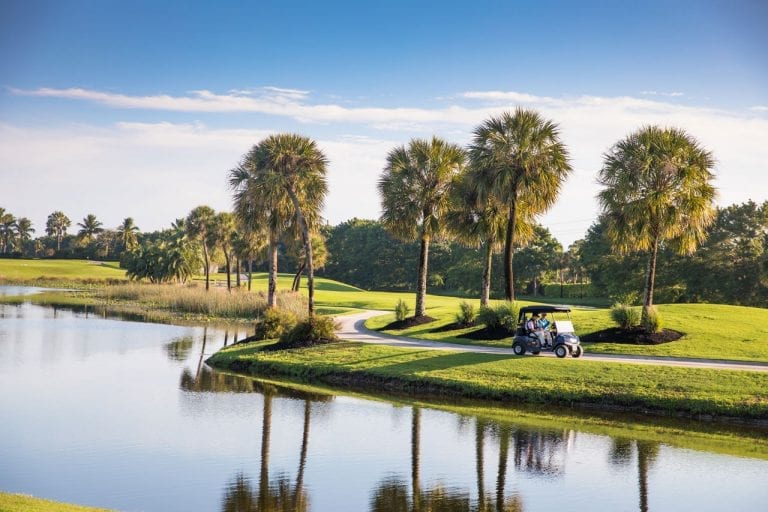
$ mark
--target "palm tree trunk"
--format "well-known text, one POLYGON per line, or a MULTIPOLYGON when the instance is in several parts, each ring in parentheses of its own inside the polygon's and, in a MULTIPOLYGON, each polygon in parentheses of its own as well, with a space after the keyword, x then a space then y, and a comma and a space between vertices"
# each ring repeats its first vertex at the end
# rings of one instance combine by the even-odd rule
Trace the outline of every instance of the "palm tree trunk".
POLYGON ((425 316, 425 302, 427 286, 428 260, 430 236, 424 233, 424 228, 422 228, 420 255, 417 287, 417 291, 415 313, 415 317, 425 316))
POLYGON ((302 211, 300 203, 296 194, 289 186, 287 190, 295 209, 299 224, 302 230, 302 235, 305 248, 305 260, 307 265, 308 283, 308 316, 310 320, 313 318, 314 312, 314 266, 311 240, 308 225, 302 211))
POLYGON ((653 306, 653 296, 655 280, 657 256, 658 252, 659 242, 658 237, 655 237, 652 244, 649 256, 647 270, 642 315, 644 323, 649 307, 653 306))
POLYGON ((482 288, 480 300, 481 307, 488 307, 490 298, 491 274, 492 265, 493 245, 492 239, 486 242, 486 247, 485 262, 483 274, 482 288))
POLYGON ((241 270, 241 262, 240 257, 236 258, 236 287, 239 288, 241 287, 241 274, 240 276, 241 270))
POLYGON ((269 249, 269 272, 268 295, 268 307, 272 308, 276 307, 277 279, 278 256, 277 252, 278 248, 277 234, 274 232, 270 232, 269 249))
POLYGON ((300 287, 301 276, 306 267, 306 261, 302 261, 298 268, 293 281, 292 287, 292 291, 298 292, 300 287))
POLYGON ((209 278, 210 266, 209 255, 207 245, 203 240, 202 247, 203 245, 204 261, 204 269, 205 273, 206 291, 209 291, 209 278))
POLYGON ((226 262, 227 285, 227 289, 231 294, 231 261, 229 253, 225 250, 224 249, 224 253, 226 262))
POLYGON ((418 512, 421 508, 420 469, 420 409, 416 407, 412 407, 412 437, 411 442, 412 468, 412 490, 414 510, 418 512))
POLYGON ((507 225, 505 244, 504 255, 505 287, 505 297, 507 301, 515 301, 513 264, 514 250, 514 236, 516 228, 516 204, 514 201, 510 207, 507 225))
POLYGON ((252 277, 252 259, 248 259, 248 289, 249 293, 251 291, 252 277))

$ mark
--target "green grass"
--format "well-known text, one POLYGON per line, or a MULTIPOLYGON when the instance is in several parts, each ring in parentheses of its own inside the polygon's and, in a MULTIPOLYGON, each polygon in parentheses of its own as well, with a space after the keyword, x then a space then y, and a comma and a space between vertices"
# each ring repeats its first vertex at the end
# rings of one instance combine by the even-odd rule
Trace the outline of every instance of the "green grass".
POLYGON ((89 507, 74 505, 36 498, 25 495, 0 492, 0 512, 99 512, 97 511, 107 512, 107 509, 89 507))
POLYGON ((119 268, 118 262, 100 262, 84 260, 19 259, 0 259, 0 281, 13 282, 67 282, 87 281, 126 280, 125 271, 119 268))
MULTIPOLYGON (((682 357, 688 358, 720 359, 768 362, 768 310, 737 306, 706 304, 669 304, 658 306, 666 327, 686 334, 678 341, 653 346, 612 343, 584 343, 585 351, 597 353, 682 357)), ((397 331, 386 331, 398 335, 466 345, 511 346, 511 338, 495 341, 472 341, 460 336, 479 327, 436 333, 430 331, 453 322, 458 306, 432 309, 429 314, 437 319, 435 322, 397 331)), ((584 335, 615 326, 611 320, 608 309, 583 308, 575 306, 571 316, 578 335, 584 335)), ((394 320, 394 314, 370 319, 365 323, 368 328, 377 330, 394 320)), ((521 300, 520 305, 530 304, 521 300)))
POLYGON ((513 356, 406 349, 346 342, 299 350, 259 352, 259 344, 232 347, 218 352, 209 360, 213 366, 246 371, 255 375, 279 375, 333 384, 393 389, 422 393, 437 393, 466 398, 535 403, 579 404, 593 407, 651 411, 662 414, 711 415, 732 417, 768 419, 768 392, 765 375, 760 373, 597 362, 567 359, 521 358, 513 356))

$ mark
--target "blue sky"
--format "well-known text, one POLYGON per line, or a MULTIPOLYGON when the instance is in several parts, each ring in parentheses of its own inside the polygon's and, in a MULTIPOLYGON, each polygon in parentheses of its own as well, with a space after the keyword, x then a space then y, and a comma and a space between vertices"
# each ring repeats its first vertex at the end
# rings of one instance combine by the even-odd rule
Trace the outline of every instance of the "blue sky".
POLYGON ((143 230, 161 228, 202 202, 221 210, 230 207, 225 174, 260 137, 275 131, 295 131, 316 138, 329 155, 331 189, 325 214, 333 224, 354 216, 373 218, 379 214, 375 187, 387 150, 414 137, 442 136, 462 144, 470 140, 472 128, 489 116, 518 105, 536 109, 560 124, 565 142, 571 147, 575 172, 557 205, 542 220, 565 245, 582 236, 596 214, 594 177, 605 149, 643 123, 683 126, 717 156, 721 204, 768 198, 768 189, 762 176, 768 138, 768 2, 430 2, 295 2, 51 2, 3 0, 0 9, 0 205, 17 215, 30 217, 41 232, 47 213, 59 208, 76 221, 93 212, 111 227, 130 214, 143 230))

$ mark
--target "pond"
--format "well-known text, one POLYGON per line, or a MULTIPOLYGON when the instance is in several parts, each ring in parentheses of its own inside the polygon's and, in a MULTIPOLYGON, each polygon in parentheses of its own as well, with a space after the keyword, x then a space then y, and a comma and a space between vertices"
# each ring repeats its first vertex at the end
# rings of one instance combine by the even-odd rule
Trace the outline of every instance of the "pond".
POLYGON ((352 396, 216 373, 204 365, 204 359, 245 332, 218 328, 174 326, 114 320, 89 313, 27 305, 0 306, 0 490, 127 511, 199 511, 296 510, 332 511, 463 510, 550 511, 577 510, 603 511, 766 510, 768 462, 758 455, 754 458, 684 448, 658 440, 646 441, 579 430, 567 418, 544 427, 530 427, 513 419, 501 421, 429 407, 352 396))

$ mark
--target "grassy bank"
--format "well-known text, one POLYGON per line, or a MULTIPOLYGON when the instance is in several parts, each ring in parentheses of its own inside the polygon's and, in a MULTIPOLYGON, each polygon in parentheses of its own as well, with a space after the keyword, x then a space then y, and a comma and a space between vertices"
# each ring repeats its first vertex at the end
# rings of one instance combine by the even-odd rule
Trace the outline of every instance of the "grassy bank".
POLYGON ((118 262, 103 262, 84 260, 17 259, 0 259, 0 282, 42 285, 61 287, 68 285, 101 284, 111 281, 126 281, 125 270, 120 269, 118 262))
POLYGON ((36 498, 25 495, 0 492, 0 512, 108 512, 108 509, 96 508, 74 505, 36 498))
POLYGON ((542 403, 610 410, 624 410, 665 415, 723 419, 768 420, 768 392, 765 375, 760 373, 607 363, 577 360, 563 360, 408 349, 352 343, 340 343, 307 349, 284 351, 259 351, 260 344, 239 345, 220 351, 208 361, 213 366, 260 376, 283 376, 358 389, 372 389, 421 395, 437 395, 515 403, 542 403))

